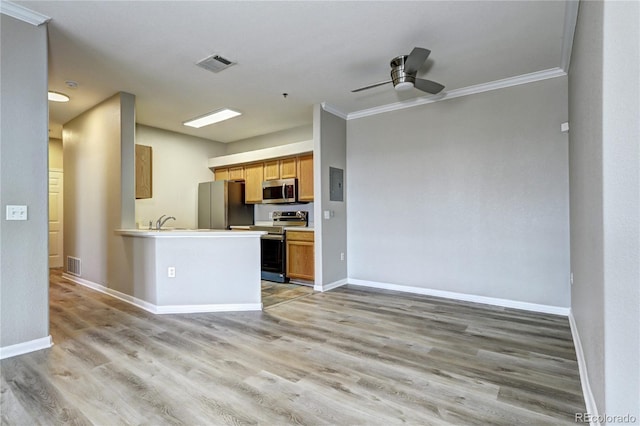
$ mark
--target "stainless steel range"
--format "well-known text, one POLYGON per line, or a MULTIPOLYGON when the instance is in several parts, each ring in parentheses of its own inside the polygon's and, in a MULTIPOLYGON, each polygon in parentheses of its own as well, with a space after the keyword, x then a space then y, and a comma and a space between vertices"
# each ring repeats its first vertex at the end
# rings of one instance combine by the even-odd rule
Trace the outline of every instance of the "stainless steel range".
POLYGON ((282 283, 290 281, 286 276, 286 240, 285 227, 304 227, 308 226, 308 211, 274 211, 272 214, 272 226, 250 226, 252 230, 266 231, 268 233, 261 237, 261 279, 266 280, 273 281, 282 283))

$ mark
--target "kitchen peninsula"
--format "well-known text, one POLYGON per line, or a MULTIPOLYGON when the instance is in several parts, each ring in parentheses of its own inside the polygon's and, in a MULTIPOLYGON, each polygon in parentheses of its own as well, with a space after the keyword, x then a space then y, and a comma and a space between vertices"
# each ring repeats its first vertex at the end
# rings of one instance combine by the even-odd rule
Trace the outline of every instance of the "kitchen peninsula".
POLYGON ((126 300, 150 312, 159 314, 232 311, 261 310, 260 251, 260 237, 265 232, 257 231, 195 230, 158 230, 121 229, 114 232, 122 237, 132 273, 133 295, 126 300))

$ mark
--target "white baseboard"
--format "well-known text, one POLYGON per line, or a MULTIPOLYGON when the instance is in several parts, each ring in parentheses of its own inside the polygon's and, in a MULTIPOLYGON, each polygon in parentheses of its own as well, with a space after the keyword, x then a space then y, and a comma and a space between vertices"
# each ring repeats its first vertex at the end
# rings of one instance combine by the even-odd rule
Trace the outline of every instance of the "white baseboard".
POLYGON ((262 303, 251 303, 249 304, 217 304, 195 305, 168 305, 156 306, 156 314, 171 314, 194 313, 221 312, 246 311, 261 311, 263 306, 262 303))
POLYGON ((0 347, 0 359, 4 359, 32 352, 43 349, 49 348, 53 345, 53 341, 50 335, 45 337, 25 342, 12 345, 5 347, 0 347))
POLYGON ((243 311, 262 311, 262 303, 236 304, 216 304, 194 305, 155 305, 146 301, 109 288, 97 283, 64 273, 62 277, 68 280, 108 295, 154 314, 174 314, 195 313, 218 312, 243 311))
POLYGON ((157 306, 145 301, 99 284, 76 276, 65 273, 61 275, 66 279, 77 284, 87 287, 125 302, 149 312, 156 314, 157 306))
POLYGON ((571 310, 570 309, 569 317, 569 321, 579 369, 580 379, 587 413, 591 415, 591 426, 599 426, 600 424, 597 419, 599 418, 598 411, 594 396, 592 392, 588 378, 586 361, 584 355, 584 353, 575 319, 571 310))
POLYGON ((402 285, 349 278, 348 279, 348 284, 367 287, 398 291, 464 301, 516 309, 564 316, 568 316, 570 311, 569 307, 563 307, 537 304, 506 299, 494 298, 469 294, 402 285))
POLYGON ((334 282, 323 285, 321 284, 315 284, 314 287, 314 291, 318 291, 323 292, 328 291, 347 284, 349 280, 345 278, 334 282))

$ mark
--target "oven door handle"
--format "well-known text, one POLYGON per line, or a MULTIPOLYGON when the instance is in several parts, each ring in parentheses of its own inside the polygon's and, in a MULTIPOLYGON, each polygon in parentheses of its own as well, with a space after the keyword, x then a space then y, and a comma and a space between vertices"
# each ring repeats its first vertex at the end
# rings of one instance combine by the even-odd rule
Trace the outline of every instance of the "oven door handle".
POLYGON ((284 235, 270 234, 266 234, 261 236, 261 239, 271 240, 284 241, 284 235))

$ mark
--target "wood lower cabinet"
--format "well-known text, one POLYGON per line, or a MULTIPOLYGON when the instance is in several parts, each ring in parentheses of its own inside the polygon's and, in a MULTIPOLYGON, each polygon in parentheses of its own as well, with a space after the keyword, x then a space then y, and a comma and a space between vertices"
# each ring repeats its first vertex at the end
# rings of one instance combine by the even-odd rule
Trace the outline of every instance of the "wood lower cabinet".
POLYGON ((310 281, 314 281, 315 272, 314 263, 315 259, 314 254, 314 231, 286 231, 286 276, 290 278, 299 279, 310 281))
POLYGON ((313 159, 313 153, 308 155, 300 156, 297 160, 298 195, 299 201, 307 201, 309 202, 314 200, 313 159))
POLYGON ((264 170, 263 163, 255 163, 253 164, 248 164, 244 166, 245 192, 245 203, 250 204, 262 203, 262 194, 263 170, 264 170))

